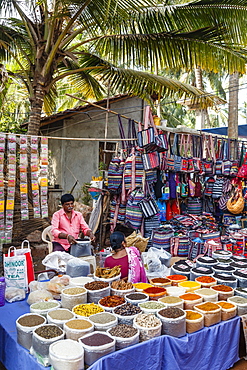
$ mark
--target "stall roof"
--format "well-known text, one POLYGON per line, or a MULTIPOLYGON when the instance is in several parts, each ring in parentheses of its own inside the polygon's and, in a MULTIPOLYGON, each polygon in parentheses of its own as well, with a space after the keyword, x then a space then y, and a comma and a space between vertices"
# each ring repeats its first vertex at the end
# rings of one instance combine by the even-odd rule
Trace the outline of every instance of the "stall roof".
MULTIPOLYGON (((215 135, 223 135, 227 136, 227 133, 228 127, 219 127, 215 128, 205 129, 201 130, 203 131, 214 134, 215 135)), ((247 124, 243 124, 245 125, 239 125, 238 128, 238 136, 246 138, 247 136, 247 124)))

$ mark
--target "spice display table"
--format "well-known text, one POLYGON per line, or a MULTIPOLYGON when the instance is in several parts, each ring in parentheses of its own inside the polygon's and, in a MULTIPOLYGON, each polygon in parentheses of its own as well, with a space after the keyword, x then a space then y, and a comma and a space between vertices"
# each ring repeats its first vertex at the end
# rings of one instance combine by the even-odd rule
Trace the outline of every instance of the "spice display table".
MULTIPOLYGON (((88 368, 91 370, 103 370, 107 369, 122 370, 123 366, 129 370, 143 369, 162 370, 206 370, 210 369, 217 370, 226 370, 239 360, 238 352, 239 348, 240 328, 240 317, 235 318, 201 330, 197 332, 187 335, 181 338, 176 338, 168 336, 162 336, 110 354, 100 359, 88 368)), ((15 325, 16 319, 21 315, 29 312, 29 306, 26 301, 20 301, 0 307, 0 360, 8 370, 27 370, 31 369, 40 370, 49 369, 39 365, 34 357, 29 354, 29 352, 17 343, 17 335, 15 325)))

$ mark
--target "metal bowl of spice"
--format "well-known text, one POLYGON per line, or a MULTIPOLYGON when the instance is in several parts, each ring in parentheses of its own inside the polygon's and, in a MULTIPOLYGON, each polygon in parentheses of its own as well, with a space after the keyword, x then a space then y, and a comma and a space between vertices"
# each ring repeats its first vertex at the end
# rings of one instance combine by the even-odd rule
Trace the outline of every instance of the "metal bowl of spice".
POLYGON ((28 313, 21 316, 16 320, 17 336, 17 342, 25 348, 29 350, 31 348, 32 342, 32 336, 33 330, 34 330, 41 325, 46 323, 46 319, 44 316, 32 313, 28 313))
POLYGON ((116 307, 124 304, 125 303, 125 299, 123 297, 115 295, 111 295, 113 296, 108 296, 104 297, 99 300, 98 305, 104 309, 106 311, 110 311, 110 312, 116 307))
POLYGON ((119 350, 135 344, 139 343, 139 330, 130 325, 122 324, 120 324, 112 328, 107 331, 116 341, 116 350, 119 350))
POLYGON ((75 340, 76 341, 81 337, 93 331, 94 330, 94 326, 92 322, 85 318, 86 319, 74 319, 70 320, 65 323, 64 324, 64 330, 66 334, 66 338, 69 339, 75 340))
POLYGON ((60 303, 59 302, 54 300, 49 300, 51 301, 42 301, 34 303, 30 306, 30 311, 31 313, 35 313, 45 316, 43 317, 47 317, 47 313, 60 307, 60 303))

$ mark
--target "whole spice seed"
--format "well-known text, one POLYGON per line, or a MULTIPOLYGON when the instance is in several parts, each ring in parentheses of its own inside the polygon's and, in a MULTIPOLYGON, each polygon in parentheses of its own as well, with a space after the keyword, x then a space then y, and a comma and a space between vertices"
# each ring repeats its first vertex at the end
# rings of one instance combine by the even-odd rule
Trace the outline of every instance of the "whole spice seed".
POLYGON ((74 316, 70 311, 63 309, 57 309, 59 310, 54 310, 49 313, 49 315, 52 319, 61 320, 69 320, 73 318, 74 316))
POLYGON ((95 281, 85 284, 85 288, 88 290, 99 290, 105 288, 109 286, 109 283, 105 282, 98 281, 95 281))
POLYGON ((166 293, 166 289, 161 287, 151 287, 146 289, 145 288, 144 293, 149 294, 159 294, 163 293, 164 294, 166 293))
POLYGON ((116 317, 113 315, 109 313, 106 313, 102 312, 102 313, 95 315, 90 316, 90 320, 95 323, 102 324, 106 324, 112 322, 116 320, 116 317))
POLYGON ((45 310, 59 306, 58 305, 58 303, 54 302, 45 301, 43 302, 38 302, 34 304, 31 305, 31 308, 34 309, 41 310, 45 310))
POLYGON ((201 283, 211 283, 216 281, 217 280, 210 276, 201 276, 197 278, 196 277, 196 281, 200 282, 201 283))
POLYGON ((83 330, 92 327, 92 325, 89 321, 85 320, 77 319, 72 320, 68 321, 65 325, 70 328, 73 329, 83 330))
POLYGON ((143 327, 150 328, 155 327, 159 325, 160 325, 160 321, 155 315, 151 314, 139 314, 136 318, 135 320, 138 325, 143 327))
POLYGON ((117 290, 126 290, 131 289, 133 288, 133 284, 130 282, 126 282, 122 279, 118 281, 113 281, 111 285, 111 288, 117 290))
MULTIPOLYGON (((191 300, 196 300, 201 298, 200 295, 191 293, 187 293, 182 295, 179 297, 185 300, 189 300, 193 301, 191 300)), ((213 291, 212 294, 214 294, 213 291)))
POLYGON ((125 303, 125 299, 122 297, 115 295, 111 296, 107 296, 100 299, 99 303, 104 306, 109 307, 115 307, 117 306, 125 303))
POLYGON ((91 315, 99 312, 103 312, 105 310, 99 306, 93 303, 88 303, 90 304, 82 304, 78 305, 73 308, 73 311, 75 314, 87 317, 91 315))
POLYGON ((186 319, 189 320, 196 320, 201 318, 202 316, 201 314, 194 311, 186 311, 186 319))
POLYGON ((80 337, 80 341, 86 345, 91 346, 100 346, 113 342, 113 339, 109 337, 109 336, 102 333, 103 334, 99 333, 97 334, 93 334, 89 336, 81 338, 80 337))
POLYGON ((140 307, 133 305, 129 303, 127 303, 123 305, 114 309, 114 313, 123 316, 130 316, 135 315, 141 312, 141 311, 140 307))
POLYGON ((232 292, 233 289, 230 287, 222 284, 220 285, 216 285, 212 287, 211 288, 217 291, 230 292, 232 292))
POLYGON ((180 308, 174 307, 169 307, 159 311, 159 313, 160 315, 165 317, 168 318, 177 318, 184 315, 184 313, 180 308))
POLYGON ((198 307, 200 310, 205 311, 213 311, 218 309, 220 307, 216 305, 218 304, 215 304, 211 302, 206 302, 201 304, 200 304, 195 307, 198 307))
POLYGON ((132 337, 138 332, 137 329, 132 327, 132 326, 124 324, 120 324, 110 329, 109 333, 113 336, 119 337, 126 338, 132 337))
POLYGON ((18 319, 17 321, 20 325, 24 326, 29 327, 40 325, 44 323, 45 319, 44 317, 41 317, 37 315, 27 315, 23 317, 18 319))
POLYGON ((142 308, 151 309, 160 309, 164 307, 165 306, 161 303, 153 301, 147 301, 149 302, 140 303, 140 305, 138 305, 142 308))
POLYGON ((62 335, 63 331, 57 326, 53 325, 45 325, 47 326, 42 326, 36 329, 35 332, 35 333, 44 338, 47 339, 55 338, 56 337, 62 335))
POLYGON ((178 297, 169 296, 165 297, 164 297, 159 300, 164 303, 171 304, 182 302, 182 299, 178 297))
POLYGON ((234 308, 236 307, 232 304, 227 302, 217 302, 218 306, 219 305, 224 309, 229 309, 234 308))
POLYGON ((65 289, 64 288, 63 293, 70 295, 75 295, 84 293, 87 291, 84 288, 76 287, 75 288, 71 288, 65 289))
POLYGON ((126 297, 131 300, 135 301, 136 300, 140 300, 147 299, 146 295, 145 295, 141 293, 129 293, 131 294, 127 294, 126 297))

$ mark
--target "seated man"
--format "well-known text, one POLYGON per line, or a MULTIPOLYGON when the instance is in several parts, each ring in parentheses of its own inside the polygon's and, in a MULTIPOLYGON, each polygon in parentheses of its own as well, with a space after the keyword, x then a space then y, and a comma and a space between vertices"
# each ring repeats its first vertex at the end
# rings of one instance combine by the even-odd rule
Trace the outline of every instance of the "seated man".
POLYGON ((81 230, 84 235, 90 237, 91 241, 95 241, 95 237, 92 231, 90 230, 81 213, 73 210, 74 204, 74 199, 73 195, 69 194, 65 194, 61 197, 62 209, 54 213, 52 219, 52 227, 51 231, 53 236, 53 251, 64 251, 69 253, 71 244, 75 244, 78 237, 81 230))

